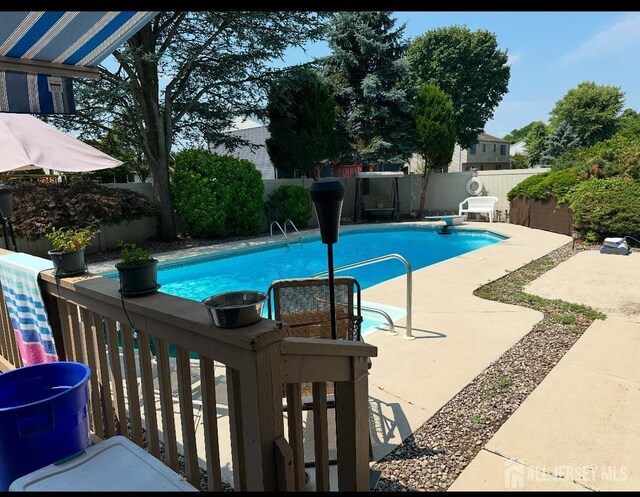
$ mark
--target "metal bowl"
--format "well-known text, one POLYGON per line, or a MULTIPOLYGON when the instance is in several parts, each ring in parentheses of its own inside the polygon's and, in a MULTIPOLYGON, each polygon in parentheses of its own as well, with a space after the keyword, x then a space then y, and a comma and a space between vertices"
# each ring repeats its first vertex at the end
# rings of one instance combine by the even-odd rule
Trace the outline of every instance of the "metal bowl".
POLYGON ((264 303, 267 298, 266 294, 262 292, 249 291, 241 291, 227 292, 211 296, 202 300, 202 303, 208 311, 211 321, 215 326, 223 328, 234 328, 246 326, 253 324, 261 320, 261 316, 264 303))

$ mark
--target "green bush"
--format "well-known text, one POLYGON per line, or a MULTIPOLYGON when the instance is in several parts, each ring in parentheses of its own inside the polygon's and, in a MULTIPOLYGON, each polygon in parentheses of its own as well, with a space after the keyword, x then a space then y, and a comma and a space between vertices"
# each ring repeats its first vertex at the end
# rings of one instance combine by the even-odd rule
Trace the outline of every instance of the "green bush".
POLYGON ((191 236, 204 238, 217 237, 225 237, 229 235, 250 235, 260 233, 262 226, 261 214, 263 205, 264 184, 260 173, 250 161, 210 153, 203 149, 189 149, 176 153, 171 187, 174 206, 184 222, 185 229, 191 236))
POLYGON ((48 184, 25 182, 17 182, 12 185, 13 189, 14 208, 13 227, 16 234, 32 240, 45 233, 52 227, 59 228, 82 228, 90 225, 111 224, 138 219, 156 214, 152 204, 145 195, 129 190, 105 187, 90 181, 84 182, 48 184))
POLYGON ((580 184, 572 195, 570 206, 573 213, 574 224, 581 237, 591 241, 601 240, 609 236, 632 236, 640 239, 640 184, 628 178, 616 177, 604 179, 593 178, 580 184))
POLYGON ((554 169, 576 168, 583 180, 592 177, 606 177, 623 176, 635 179, 640 179, 640 137, 631 137, 621 134, 617 134, 611 138, 597 143, 589 147, 583 147, 577 150, 565 153, 558 157, 554 163, 554 169))
POLYGON ((533 199, 544 200, 554 195, 559 203, 565 202, 569 200, 569 196, 580 180, 578 173, 575 169, 566 169, 543 173, 529 177, 518 184, 508 192, 507 197, 510 201, 517 196, 533 199))
POLYGON ((312 207, 309 192, 305 187, 297 185, 282 185, 272 193, 265 205, 267 216, 269 223, 276 219, 282 226, 288 218, 292 221, 297 228, 306 228, 312 213, 312 207))

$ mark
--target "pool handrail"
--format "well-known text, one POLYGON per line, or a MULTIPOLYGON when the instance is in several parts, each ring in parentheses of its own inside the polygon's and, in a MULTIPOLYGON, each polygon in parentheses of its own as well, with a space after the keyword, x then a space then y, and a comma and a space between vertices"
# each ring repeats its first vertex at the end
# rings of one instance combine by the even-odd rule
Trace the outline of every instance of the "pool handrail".
POLYGON ((297 234, 300 245, 302 246, 303 240, 301 235, 299 231, 291 219, 286 219, 284 223, 284 233, 286 237, 287 235, 287 224, 290 224, 297 234))
POLYGON ((275 220, 271 222, 270 227, 270 236, 273 237, 273 226, 274 224, 277 226, 284 236, 287 242, 287 247, 288 245, 288 237, 285 231, 282 227, 278 222, 279 221, 275 220))
MULTIPOLYGON (((407 273, 407 296, 406 313, 407 311, 406 324, 405 339, 416 339, 412 335, 412 270, 409 261, 401 255, 393 253, 342 266, 334 269, 334 272, 342 271, 372 264, 392 259, 400 260, 405 266, 407 273)), ((312 275, 315 277, 329 273, 325 270, 312 275)))

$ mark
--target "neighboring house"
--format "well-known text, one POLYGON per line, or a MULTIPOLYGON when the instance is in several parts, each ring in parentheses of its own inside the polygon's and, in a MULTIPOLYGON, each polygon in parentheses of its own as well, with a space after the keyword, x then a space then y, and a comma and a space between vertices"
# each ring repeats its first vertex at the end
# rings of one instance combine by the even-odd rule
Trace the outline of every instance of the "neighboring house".
POLYGON ((222 155, 229 155, 239 159, 245 159, 253 162, 261 173, 263 179, 272 179, 276 178, 276 171, 270 159, 265 144, 270 135, 266 125, 254 119, 243 119, 239 118, 234 121, 233 127, 225 132, 243 139, 260 147, 254 148, 247 146, 238 147, 231 152, 222 146, 218 147, 209 146, 209 151, 222 155))
POLYGON ((491 170, 510 169, 510 143, 500 138, 481 132, 478 136, 478 142, 468 149, 463 149, 457 144, 455 145, 452 160, 446 172, 461 172, 468 171, 472 168, 479 170, 491 170))
POLYGON ((518 141, 510 146, 510 156, 512 156, 518 154, 526 154, 527 152, 526 147, 526 143, 523 141, 518 141))

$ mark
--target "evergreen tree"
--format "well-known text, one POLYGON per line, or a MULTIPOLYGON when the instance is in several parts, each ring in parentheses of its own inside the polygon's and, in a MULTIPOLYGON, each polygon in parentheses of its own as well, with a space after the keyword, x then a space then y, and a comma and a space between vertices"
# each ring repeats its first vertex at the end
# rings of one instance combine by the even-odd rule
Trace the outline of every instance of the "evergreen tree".
POLYGON ((529 167, 533 167, 541 164, 541 157, 544 150, 546 140, 549 133, 548 127, 541 121, 536 121, 527 134, 525 140, 529 162, 529 167))
POLYGON ((338 105, 338 120, 337 125, 343 144, 342 155, 345 162, 349 157, 356 161, 377 162, 406 161, 413 151, 413 138, 415 133, 411 116, 411 102, 414 92, 408 82, 408 65, 404 58, 406 43, 402 41, 404 25, 394 30, 395 21, 389 12, 335 12, 328 34, 329 46, 333 53, 325 61, 325 71, 338 105))
POLYGON ((274 166, 283 171, 293 172, 297 169, 315 178, 315 167, 336 157, 337 151, 337 137, 335 129, 336 119, 336 104, 327 84, 317 72, 306 68, 298 68, 275 81, 269 92, 269 99, 266 110, 269 122, 268 127, 270 137, 266 142, 266 148, 274 166))
POLYGON ((573 150, 580 146, 580 140, 573 131, 572 127, 566 122, 561 122, 557 127, 547 138, 540 159, 541 163, 546 164, 550 164, 561 154, 566 151, 573 150))
POLYGON ((423 173, 421 197, 418 212, 418 218, 422 219, 430 170, 447 165, 451 160, 456 138, 456 129, 453 115, 453 105, 451 99, 439 88, 432 84, 424 84, 420 89, 414 101, 413 114, 416 124, 417 148, 424 161, 425 166, 423 173))

